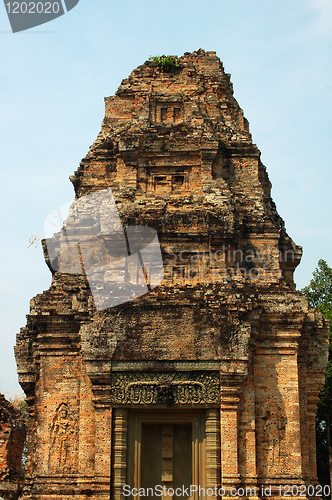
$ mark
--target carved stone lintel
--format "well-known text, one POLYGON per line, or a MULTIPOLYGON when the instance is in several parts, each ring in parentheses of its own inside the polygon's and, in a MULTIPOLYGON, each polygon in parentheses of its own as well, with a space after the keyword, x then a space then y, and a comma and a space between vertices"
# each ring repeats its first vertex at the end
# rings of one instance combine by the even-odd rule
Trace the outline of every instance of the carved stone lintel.
POLYGON ((220 381, 218 372, 202 372, 194 373, 190 372, 162 373, 119 373, 112 373, 112 381, 111 400, 113 405, 165 405, 168 407, 187 405, 211 404, 216 405, 220 405, 220 381))

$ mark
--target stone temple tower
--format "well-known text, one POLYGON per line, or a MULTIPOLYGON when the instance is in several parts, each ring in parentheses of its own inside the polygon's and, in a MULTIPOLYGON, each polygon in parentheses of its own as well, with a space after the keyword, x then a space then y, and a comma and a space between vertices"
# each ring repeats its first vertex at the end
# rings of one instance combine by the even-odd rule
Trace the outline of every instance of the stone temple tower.
MULTIPOLYGON (((125 498, 136 499, 141 487, 149 498, 215 498, 229 494, 232 488, 240 488, 238 496, 258 498, 282 496, 284 485, 316 485, 315 418, 317 396, 323 383, 327 357, 327 326, 319 312, 309 309, 306 299, 294 288, 293 273, 301 258, 301 249, 292 242, 270 196, 271 186, 257 146, 252 143, 249 125, 233 95, 232 85, 216 53, 199 50, 175 59, 170 68, 161 68, 157 61, 147 61, 122 82, 115 95, 105 99, 106 110, 101 132, 71 179, 78 203, 111 189, 123 227, 149 227, 157 233, 163 260, 163 280, 144 294, 109 307, 106 290, 113 278, 111 272, 102 273, 102 251, 90 252, 88 271, 81 253, 75 270, 66 268, 69 258, 65 230, 54 236, 52 246, 44 242, 45 258, 53 274, 51 288, 33 299, 26 326, 18 336, 15 350, 20 382, 26 394, 30 413, 29 464, 24 497, 36 500, 104 500, 125 498), (101 296, 97 301, 91 283, 101 296)), ((107 247, 109 229, 85 217, 84 231, 107 247)), ((97 204, 104 207, 102 196, 97 204)))

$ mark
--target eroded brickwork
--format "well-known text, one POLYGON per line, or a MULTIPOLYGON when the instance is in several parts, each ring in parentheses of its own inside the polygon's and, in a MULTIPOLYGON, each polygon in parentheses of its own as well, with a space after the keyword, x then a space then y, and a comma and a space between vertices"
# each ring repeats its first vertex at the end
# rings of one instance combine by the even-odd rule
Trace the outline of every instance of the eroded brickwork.
MULTIPOLYGON (((261 485, 272 485, 272 496, 278 496, 278 484, 310 484, 316 483, 314 415, 317 396, 323 383, 327 356, 328 329, 321 315, 309 309, 306 299, 294 288, 293 273, 303 253, 290 238, 270 196, 271 186, 257 146, 252 143, 249 125, 233 95, 232 84, 215 52, 199 51, 182 55, 179 67, 163 72, 154 61, 147 61, 122 82, 115 95, 105 99, 106 110, 101 132, 71 179, 78 198, 111 187, 124 226, 147 226, 157 230, 162 250, 165 276, 161 284, 147 295, 109 309, 96 308, 85 276, 57 272, 69 256, 61 252, 56 266, 50 262, 45 241, 45 258, 53 273, 51 288, 32 300, 27 325, 17 337, 16 354, 20 382, 27 395, 31 417, 30 450, 26 496, 37 500, 106 499, 123 498, 122 487, 126 484, 140 485, 145 481, 143 457, 150 457, 144 429, 150 429, 162 457, 151 462, 160 464, 164 486, 176 483, 177 437, 194 442, 189 455, 191 480, 207 487, 258 487, 250 496, 262 498, 261 485)), ((96 274, 100 291, 106 289, 109 275, 96 274)), ((54 241, 60 252, 64 247, 64 235, 57 234, 54 241)), ((97 253, 94 260, 97 271, 104 264, 97 253)), ((98 230, 106 246, 108 235, 98 230)))
POLYGON ((26 436, 26 426, 21 412, 0 393, 0 496, 7 500, 16 500, 22 490, 24 478, 24 472, 22 468, 22 456, 24 444, 26 436))

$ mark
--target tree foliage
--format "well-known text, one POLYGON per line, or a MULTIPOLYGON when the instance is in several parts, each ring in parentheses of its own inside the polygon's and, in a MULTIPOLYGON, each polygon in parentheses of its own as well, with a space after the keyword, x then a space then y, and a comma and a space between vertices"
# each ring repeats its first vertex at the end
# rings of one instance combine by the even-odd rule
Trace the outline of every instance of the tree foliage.
POLYGON ((323 485, 330 484, 332 477, 331 471, 332 467, 332 445, 331 441, 332 431, 331 427, 332 423, 332 270, 323 259, 318 261, 318 266, 313 273, 313 277, 308 286, 304 287, 301 291, 306 297, 310 306, 319 309, 325 317, 330 320, 329 353, 325 384, 320 393, 319 398, 316 420, 317 465, 317 470, 319 482, 323 485))
POLYGON ((318 267, 313 273, 313 278, 308 286, 305 287, 301 290, 308 300, 309 305, 318 309, 322 312, 324 316, 331 320, 332 320, 332 270, 325 261, 321 259, 318 262, 318 267))

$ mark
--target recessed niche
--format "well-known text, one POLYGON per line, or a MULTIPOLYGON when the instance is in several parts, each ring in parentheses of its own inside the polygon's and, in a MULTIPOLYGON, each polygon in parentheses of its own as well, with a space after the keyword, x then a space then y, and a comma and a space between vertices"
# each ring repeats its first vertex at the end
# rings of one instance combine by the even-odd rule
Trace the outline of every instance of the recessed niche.
POLYGON ((183 103, 181 99, 177 99, 173 101, 160 100, 162 101, 157 100, 152 102, 150 110, 150 118, 152 122, 169 126, 175 124, 182 122, 184 116, 183 103))
POLYGON ((185 185, 185 175, 183 174, 181 175, 172 175, 172 191, 175 191, 180 190, 188 186, 185 185))
POLYGON ((170 179, 165 174, 164 176, 158 175, 154 175, 153 178, 153 187, 154 192, 159 193, 166 193, 170 191, 171 191, 171 186, 170 179))
POLYGON ((167 194, 174 192, 177 193, 181 193, 189 190, 191 172, 192 168, 191 166, 185 166, 181 167, 177 166, 152 166, 148 167, 139 168, 137 173, 138 175, 137 179, 139 188, 148 193, 167 194))

